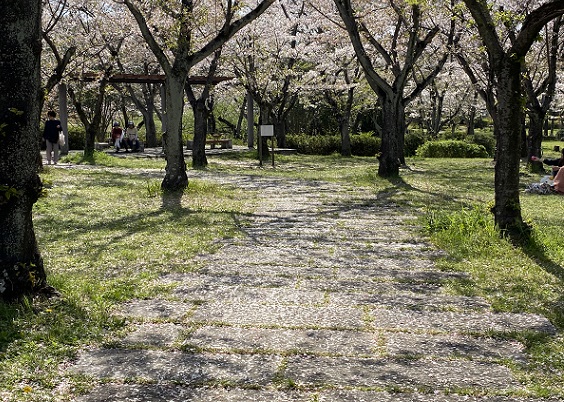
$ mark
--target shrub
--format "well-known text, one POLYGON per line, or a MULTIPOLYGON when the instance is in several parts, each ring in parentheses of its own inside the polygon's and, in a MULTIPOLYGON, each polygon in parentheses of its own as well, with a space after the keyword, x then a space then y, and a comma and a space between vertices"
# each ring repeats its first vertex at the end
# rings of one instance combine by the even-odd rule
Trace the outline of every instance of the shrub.
POLYGON ((407 133, 405 137, 404 152, 407 157, 416 155, 416 151, 420 146, 424 144, 426 140, 424 132, 422 130, 414 131, 412 130, 407 133))
POLYGON ((464 141, 452 140, 442 140, 440 141, 428 141, 417 149, 416 154, 417 156, 434 158, 483 158, 488 157, 488 153, 483 145, 473 144, 464 141))
MULTIPOLYGON (((316 136, 301 134, 286 135, 286 143, 289 148, 295 149, 300 153, 314 155, 328 155, 341 152, 341 139, 339 135, 316 136)), ((358 135, 351 135, 351 151, 353 155, 360 156, 374 156, 379 152, 381 141, 371 133, 362 133, 358 135)))
POLYGON ((372 132, 366 132, 355 135, 351 135, 351 151, 353 155, 358 156, 374 156, 380 151, 381 143, 381 139, 373 134, 372 132))
POLYGON ((471 140, 472 143, 484 146, 489 156, 493 156, 495 148, 496 141, 493 132, 475 131, 475 133, 471 140))
POLYGON ((68 139, 69 149, 74 150, 83 150, 85 146, 85 138, 86 136, 84 128, 80 126, 73 126, 69 125, 68 130, 68 139))

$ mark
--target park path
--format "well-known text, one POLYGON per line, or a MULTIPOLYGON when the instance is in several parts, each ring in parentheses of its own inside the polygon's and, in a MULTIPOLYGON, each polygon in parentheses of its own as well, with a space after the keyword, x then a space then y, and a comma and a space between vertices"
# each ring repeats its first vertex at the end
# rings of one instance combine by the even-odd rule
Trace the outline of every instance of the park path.
POLYGON ((441 253, 419 237, 410 212, 386 201, 384 197, 351 187, 321 182, 196 173, 202 178, 224 182, 257 192, 259 206, 253 214, 238 217, 243 237, 224 240, 218 253, 198 256, 200 270, 192 273, 171 273, 158 280, 174 289, 156 299, 130 301, 114 313, 126 317, 130 331, 109 346, 83 350, 69 372, 90 377, 100 384, 76 401, 176 401, 265 401, 273 402, 428 401, 447 402, 470 401, 540 401, 532 399, 492 395, 516 395, 524 388, 511 373, 507 364, 527 364, 522 345, 507 337, 491 337, 497 332, 526 331, 553 333, 555 328, 543 317, 527 314, 494 314, 484 299, 449 295, 444 290, 445 282, 468 280, 465 274, 437 270, 433 262, 441 253), (461 394, 491 395, 479 399, 461 394))

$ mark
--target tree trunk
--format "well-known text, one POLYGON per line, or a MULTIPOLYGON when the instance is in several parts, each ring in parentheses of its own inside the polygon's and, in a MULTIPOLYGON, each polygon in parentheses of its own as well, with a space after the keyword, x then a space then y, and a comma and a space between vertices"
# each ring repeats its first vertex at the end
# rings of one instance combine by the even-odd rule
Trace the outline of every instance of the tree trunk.
POLYGON ((352 156, 351 144, 350 133, 350 116, 346 113, 340 116, 338 120, 339 120, 339 124, 341 139, 341 156, 348 157, 352 156))
POLYGON ((195 100, 193 108, 194 120, 194 131, 193 146, 192 167, 197 169, 206 167, 208 163, 205 151, 205 147, 207 134, 207 123, 208 115, 206 107, 205 99, 200 98, 195 100))
MULTIPOLYGON (((531 156, 536 156, 540 158, 542 155, 541 149, 542 145, 543 131, 544 122, 545 122, 546 113, 538 109, 531 109, 528 114, 529 116, 529 132, 527 144, 528 147, 526 157, 527 155, 527 160, 531 161, 531 156)), ((541 162, 531 162, 531 170, 536 173, 545 172, 541 162)))
POLYGON ((497 74, 498 80, 498 103, 497 107, 498 117, 497 121, 498 127, 496 139, 495 192, 495 205, 493 209, 496 225, 502 233, 506 233, 513 239, 521 237, 524 233, 525 225, 522 219, 519 196, 519 179, 520 157, 519 147, 520 143, 522 115, 522 109, 514 106, 521 104, 521 65, 519 60, 512 60, 512 56, 506 56, 497 74))
POLYGON ((379 166, 378 175, 382 177, 391 177, 399 175, 399 167, 401 163, 402 156, 402 147, 400 147, 400 141, 403 141, 404 136, 402 132, 405 127, 404 120, 404 109, 400 97, 381 97, 383 118, 382 131, 382 137, 381 152, 379 158, 380 163, 379 166))
POLYGON ((39 126, 40 82, 41 26, 41 0, 14 0, 9 2, 0 2, 0 52, 2 59, 0 66, 0 93, 4 94, 0 99, 0 134, 2 141, 0 148, 0 299, 9 300, 40 290, 46 286, 46 275, 34 232, 32 217, 32 209, 42 190, 42 184, 37 172, 37 158, 39 151, 37 136, 39 126))
POLYGON ((172 74, 168 74, 166 79, 165 88, 166 96, 165 94, 166 113, 165 117, 167 133, 163 133, 163 143, 166 159, 165 176, 160 187, 166 192, 172 192, 183 191, 188 185, 188 177, 186 171, 186 165, 183 152, 182 129, 182 121, 184 106, 184 86, 187 75, 183 75, 177 77, 172 74))
POLYGON ((275 120, 274 125, 274 134, 276 139, 276 143, 279 148, 285 148, 286 146, 286 124, 285 120, 275 120))
POLYGON ((157 145, 156 126, 154 118, 154 108, 152 109, 148 109, 146 113, 142 112, 145 126, 145 147, 155 148, 157 145))

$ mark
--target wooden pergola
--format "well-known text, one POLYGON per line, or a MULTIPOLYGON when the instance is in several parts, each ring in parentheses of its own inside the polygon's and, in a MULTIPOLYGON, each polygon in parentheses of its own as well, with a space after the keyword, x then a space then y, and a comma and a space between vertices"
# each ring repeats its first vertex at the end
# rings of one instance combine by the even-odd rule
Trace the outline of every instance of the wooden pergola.
MULTIPOLYGON (((108 83, 121 83, 132 84, 145 83, 164 84, 167 77, 163 74, 113 74, 108 79, 108 83)), ((60 119, 66 136, 68 136, 67 90, 65 84, 59 84, 59 97, 60 119)), ((189 76, 186 83, 197 85, 206 85, 209 79, 213 85, 233 79, 233 77, 217 76, 209 78, 205 76, 189 76)), ((249 121, 248 138, 249 147, 253 147, 253 105, 252 96, 248 94, 247 99, 248 105, 247 120, 249 121)), ((84 73, 73 77, 73 79, 88 82, 93 82, 98 80, 103 76, 99 73, 84 73)), ((68 137, 61 151, 68 154, 68 137)))

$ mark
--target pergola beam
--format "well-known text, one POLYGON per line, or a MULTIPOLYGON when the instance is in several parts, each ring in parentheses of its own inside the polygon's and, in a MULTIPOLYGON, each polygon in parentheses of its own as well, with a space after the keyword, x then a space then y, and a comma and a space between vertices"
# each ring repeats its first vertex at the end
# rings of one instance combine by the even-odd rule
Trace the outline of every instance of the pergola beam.
MULTIPOLYGON (((160 74, 115 74, 110 76, 108 80, 111 83, 164 83, 167 76, 160 74)), ((208 77, 202 76, 190 76, 187 81, 189 84, 202 85, 206 84, 208 81, 208 77)), ((92 82, 98 80, 101 75, 97 73, 85 73, 76 78, 86 82, 92 82)), ((215 84, 233 79, 230 77, 226 77, 216 76, 211 78, 211 83, 215 84)))

